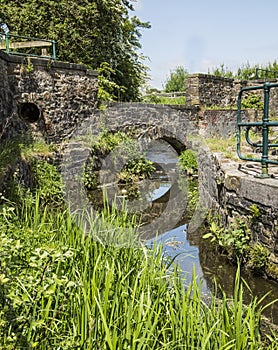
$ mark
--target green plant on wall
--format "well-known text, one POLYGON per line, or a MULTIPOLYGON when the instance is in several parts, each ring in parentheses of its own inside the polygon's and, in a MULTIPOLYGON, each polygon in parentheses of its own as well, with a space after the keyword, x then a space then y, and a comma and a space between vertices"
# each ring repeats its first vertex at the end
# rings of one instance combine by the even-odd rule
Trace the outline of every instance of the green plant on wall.
POLYGON ((118 176, 119 181, 124 183, 129 182, 135 181, 142 180, 146 178, 149 178, 151 175, 155 170, 155 168, 152 162, 148 160, 143 157, 139 157, 131 160, 125 164, 125 165, 121 171, 118 176))
MULTIPOLYGON (((124 165, 117 175, 117 181, 122 184, 136 182, 150 177, 155 170, 155 168, 152 162, 145 158, 145 156, 140 150, 135 140, 128 134, 123 133, 121 130, 114 133, 104 129, 96 140, 92 143, 91 155, 83 172, 83 179, 85 187, 90 190, 96 189, 99 183, 97 172, 99 170, 95 164, 95 159, 99 157, 104 157, 110 152, 111 157, 114 157, 113 161, 116 163, 118 161, 124 165), (112 151, 118 147, 119 153, 116 151, 114 155, 112 151)), ((131 130, 132 135, 134 131, 131 130)))
POLYGON ((251 257, 250 258, 248 262, 248 266, 250 266, 255 273, 261 274, 265 271, 268 265, 269 259, 269 254, 270 254, 267 248, 263 247, 260 243, 257 243, 251 246, 249 257, 251 257))
POLYGON ((277 279, 278 273, 269 261, 269 257, 270 253, 268 249, 260 243, 252 243, 252 238, 251 231, 249 227, 256 215, 260 215, 258 209, 255 205, 250 207, 254 214, 254 216, 250 217, 245 220, 238 218, 226 228, 219 223, 219 219, 217 220, 211 217, 208 219, 210 223, 209 232, 203 235, 203 239, 209 239, 211 243, 215 244, 220 253, 224 253, 231 261, 238 261, 256 274, 262 275, 266 273, 270 274, 273 278, 277 279))
POLYGON ((198 170, 198 157, 197 152, 194 151, 190 149, 186 149, 188 150, 183 151, 178 158, 179 160, 179 166, 181 170, 185 170, 188 174, 197 174, 198 170))
POLYGON ((261 99, 261 96, 255 93, 251 93, 248 95, 243 99, 242 100, 242 108, 251 109, 256 109, 263 110, 264 106, 264 104, 261 99))
POLYGON ((251 220, 254 220, 260 217, 261 215, 260 210, 257 205, 254 204, 249 207, 249 211, 251 215, 251 220))
POLYGON ((227 228, 225 228, 218 224, 214 221, 211 221, 210 226, 209 232, 202 236, 205 239, 209 239, 213 243, 214 241, 222 252, 227 254, 230 259, 236 260, 238 259, 243 262, 247 259, 249 250, 249 246, 251 239, 251 232, 246 223, 243 220, 237 219, 227 228))

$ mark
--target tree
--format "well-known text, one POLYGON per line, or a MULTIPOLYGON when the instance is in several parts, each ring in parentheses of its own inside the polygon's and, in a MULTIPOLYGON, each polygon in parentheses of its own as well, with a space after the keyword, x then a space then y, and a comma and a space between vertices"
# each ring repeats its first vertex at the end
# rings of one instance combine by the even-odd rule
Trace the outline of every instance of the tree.
POLYGON ((227 78, 233 78, 239 80, 252 80, 260 78, 273 78, 278 77, 278 65, 275 59, 274 63, 269 63, 266 65, 262 65, 256 64, 252 65, 248 62, 239 67, 236 73, 226 67, 222 64, 216 68, 210 73, 210 70, 208 73, 210 74, 227 78))
POLYGON ((167 79, 165 85, 165 91, 168 92, 176 92, 181 91, 179 92, 185 91, 186 82, 187 76, 188 78, 188 73, 185 69, 185 68, 181 66, 177 66, 175 70, 170 72, 170 76, 167 79))
POLYGON ((116 88, 112 94, 123 100, 136 100, 139 96, 139 87, 145 80, 147 76, 147 67, 143 65, 143 58, 138 51, 141 47, 140 43, 141 29, 150 27, 149 23, 143 23, 135 16, 131 17, 130 13, 134 10, 131 2, 135 0, 13 0, 0 0, 0 17, 8 26, 11 32, 20 35, 52 39, 57 41, 57 57, 62 61, 86 64, 89 68, 98 69, 103 63, 110 68, 109 78, 116 88))

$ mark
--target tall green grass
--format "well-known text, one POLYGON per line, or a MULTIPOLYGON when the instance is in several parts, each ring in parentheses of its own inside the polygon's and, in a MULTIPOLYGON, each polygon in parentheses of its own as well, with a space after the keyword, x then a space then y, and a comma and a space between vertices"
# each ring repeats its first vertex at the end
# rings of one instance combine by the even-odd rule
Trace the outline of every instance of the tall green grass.
MULTIPOLYGON (((201 293, 201 287, 194 276, 191 284, 186 289, 177 267, 167 268, 167 259, 163 256, 162 249, 158 246, 151 250, 144 246, 124 247, 116 247, 97 240, 92 235, 82 232, 73 219, 66 210, 54 212, 47 206, 43 208, 38 197, 35 202, 28 202, 19 208, 11 203, 2 204, 0 222, 1 233, 0 250, 0 348, 5 350, 14 349, 63 349, 106 350, 137 349, 205 349, 243 349, 276 349, 274 340, 271 345, 263 345, 260 332, 261 301, 255 299, 247 307, 243 303, 243 293, 239 272, 236 276, 234 298, 229 300, 223 292, 221 301, 212 296, 209 302, 204 302, 201 293)), ((113 230, 117 222, 115 217, 112 227, 99 217, 91 222, 92 230, 113 230)))

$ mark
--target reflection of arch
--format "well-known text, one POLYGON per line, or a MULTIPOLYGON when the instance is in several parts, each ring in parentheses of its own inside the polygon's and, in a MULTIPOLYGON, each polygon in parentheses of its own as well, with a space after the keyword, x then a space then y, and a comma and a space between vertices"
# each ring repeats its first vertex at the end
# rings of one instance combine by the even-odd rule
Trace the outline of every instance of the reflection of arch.
POLYGON ((24 102, 26 103, 21 103, 19 106, 19 115, 21 119, 27 122, 32 123, 36 122, 39 120, 41 112, 40 111, 40 110, 36 104, 28 102, 24 102))

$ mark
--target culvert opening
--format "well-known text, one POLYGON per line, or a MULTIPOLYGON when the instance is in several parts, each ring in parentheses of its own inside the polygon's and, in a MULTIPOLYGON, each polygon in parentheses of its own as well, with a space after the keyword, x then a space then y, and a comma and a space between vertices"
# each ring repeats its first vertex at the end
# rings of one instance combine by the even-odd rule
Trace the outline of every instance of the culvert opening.
POLYGON ((21 119, 27 122, 32 123, 33 123, 39 120, 41 112, 37 105, 33 103, 29 103, 28 102, 20 104, 19 109, 19 115, 21 119))

